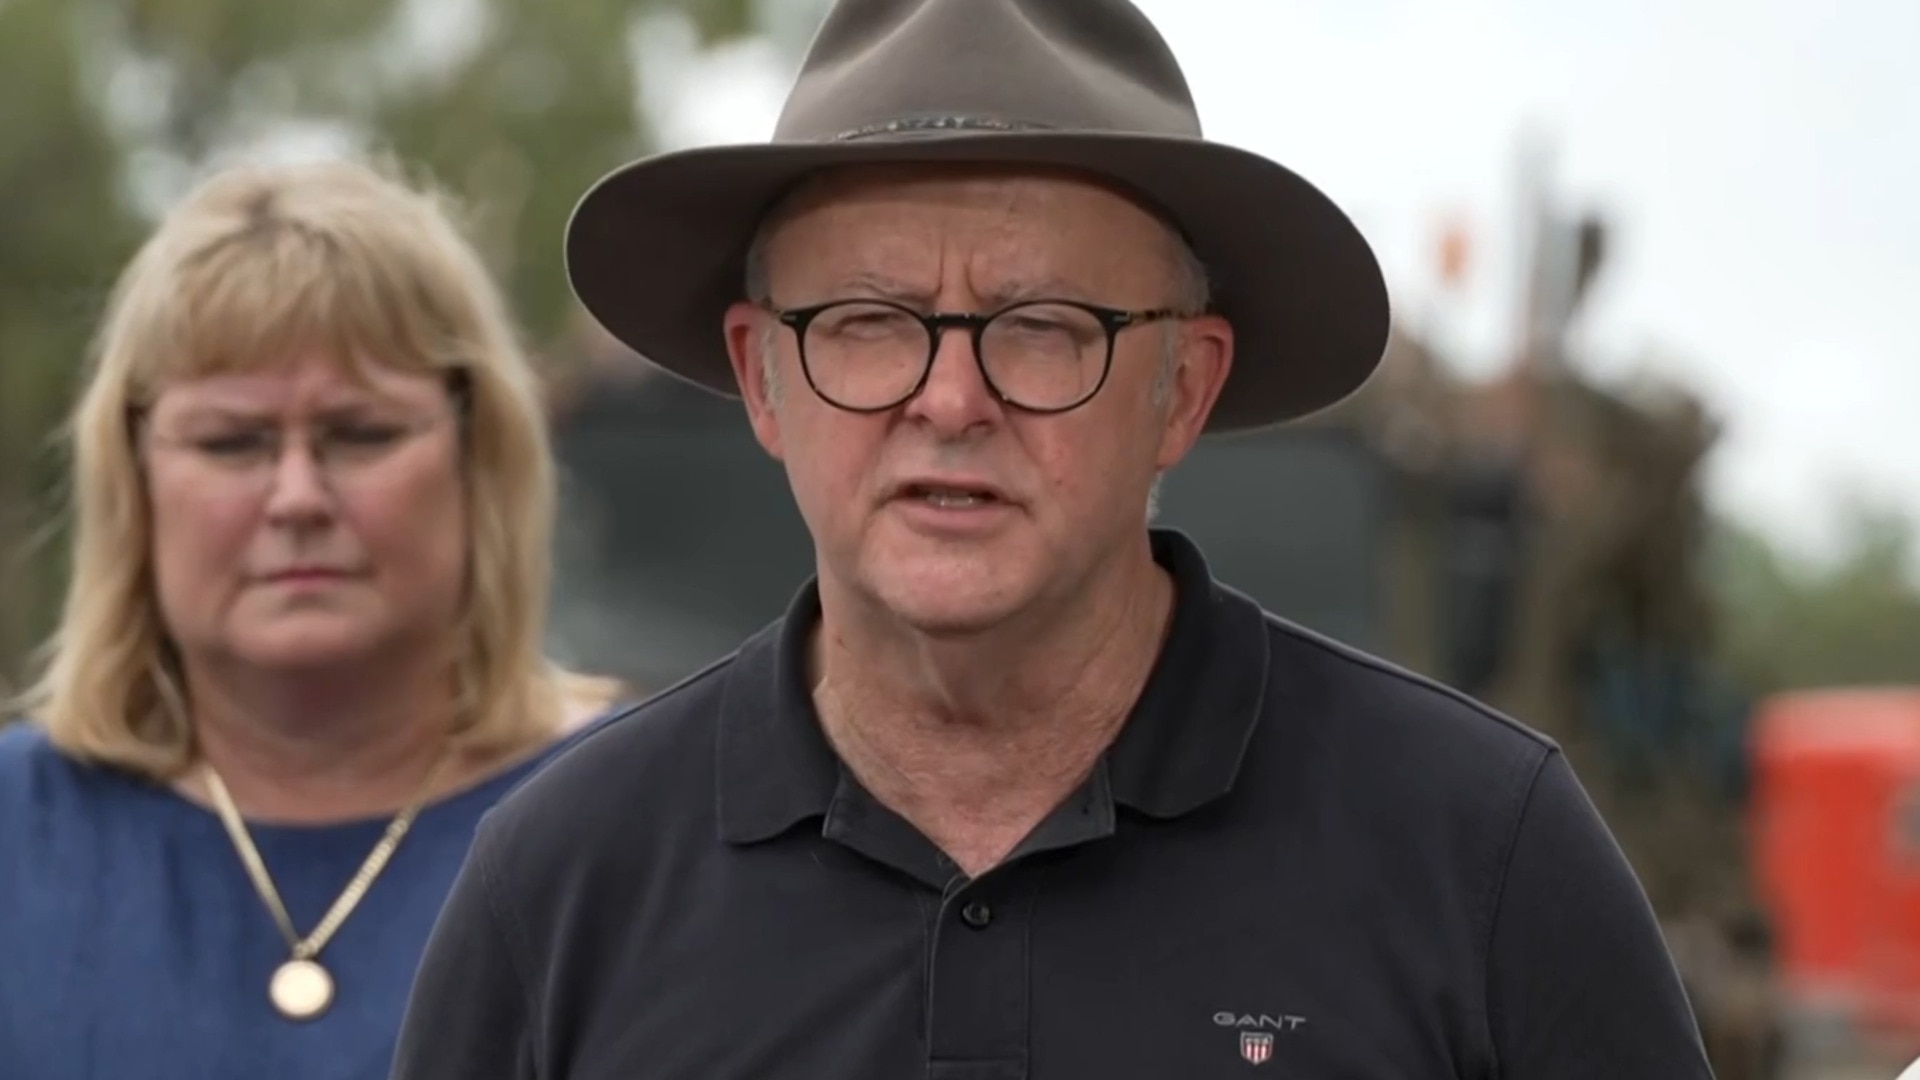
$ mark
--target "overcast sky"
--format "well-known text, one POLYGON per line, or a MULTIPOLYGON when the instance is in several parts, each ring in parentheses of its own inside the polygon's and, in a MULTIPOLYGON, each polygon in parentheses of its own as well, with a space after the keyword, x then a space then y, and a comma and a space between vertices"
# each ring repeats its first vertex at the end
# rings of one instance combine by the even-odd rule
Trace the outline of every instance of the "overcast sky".
MULTIPOLYGON (((1552 132, 1564 197, 1607 213, 1615 225, 1613 255, 1583 327, 1587 367, 1609 377, 1648 363, 1702 391, 1730 425, 1709 480, 1716 501, 1809 549, 1831 545, 1836 492, 1867 486, 1920 515, 1920 60, 1920 2, 1907 0, 1626 0, 1600 5, 1531 0, 1137 0, 1180 55, 1210 137, 1259 151, 1292 166, 1346 206, 1378 249, 1395 291, 1398 318, 1456 348, 1464 367, 1483 373, 1501 361, 1510 343, 1517 145, 1531 125, 1552 132), (1461 296, 1433 295, 1433 235, 1446 215, 1463 214, 1473 227, 1475 265, 1461 296)), ((671 144, 766 138, 792 72, 776 51, 748 46, 686 66, 655 65, 649 85, 671 144)))

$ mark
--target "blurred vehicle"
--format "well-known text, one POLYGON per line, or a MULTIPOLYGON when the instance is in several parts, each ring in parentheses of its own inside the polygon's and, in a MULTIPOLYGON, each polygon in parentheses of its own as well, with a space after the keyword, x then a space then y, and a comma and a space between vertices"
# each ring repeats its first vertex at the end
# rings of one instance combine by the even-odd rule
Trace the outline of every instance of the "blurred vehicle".
POLYGON ((1777 918, 1780 976, 1784 994, 1798 1013, 1832 1033, 1860 1039, 1903 1061, 1920 1054, 1920 688, 1888 687, 1804 691, 1777 695, 1760 703, 1753 732, 1756 773, 1752 807, 1755 859, 1761 888, 1777 918))

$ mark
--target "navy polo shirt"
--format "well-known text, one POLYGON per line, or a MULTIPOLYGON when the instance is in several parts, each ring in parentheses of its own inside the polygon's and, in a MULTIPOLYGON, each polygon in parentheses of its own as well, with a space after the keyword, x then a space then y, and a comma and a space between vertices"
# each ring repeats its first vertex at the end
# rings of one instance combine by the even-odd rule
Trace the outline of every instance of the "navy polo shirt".
POLYGON ((1178 588, 1170 634, 1134 712, 1088 778, 1001 865, 970 880, 909 823, 873 798, 836 759, 812 709, 803 666, 818 593, 803 589, 787 616, 704 673, 591 729, 488 815, 424 955, 394 1071, 398 1080, 800 1080, 1159 1080, 1272 1076, 1334 1080, 1710 1078, 1674 965, 1634 876, 1554 743, 1453 692, 1280 620, 1211 578, 1200 552, 1179 533, 1155 530, 1153 548, 1178 588))

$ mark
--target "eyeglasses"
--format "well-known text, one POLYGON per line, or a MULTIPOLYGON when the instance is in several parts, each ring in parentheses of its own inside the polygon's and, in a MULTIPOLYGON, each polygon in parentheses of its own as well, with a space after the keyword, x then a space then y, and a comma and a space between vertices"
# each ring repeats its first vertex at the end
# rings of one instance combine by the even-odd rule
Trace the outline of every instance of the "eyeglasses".
POLYGON ((1000 402, 1033 413, 1062 413, 1086 403, 1101 389, 1110 371, 1117 335, 1126 328, 1185 316, 1173 309, 1125 310, 1073 301, 1039 300, 1018 303, 991 313, 921 313, 898 303, 876 300, 840 300, 796 309, 773 309, 772 313, 797 336, 801 366, 812 390, 827 403, 851 412, 875 412, 897 407, 920 393, 928 380, 943 332, 961 328, 971 335, 975 361, 988 388, 1000 402))
MULTIPOLYGON (((146 433, 149 443, 176 453, 195 469, 245 485, 267 484, 278 470, 288 443, 288 435, 278 426, 229 426, 189 435, 166 435, 150 430, 146 433)), ((304 439, 315 466, 331 483, 353 482, 374 472, 409 441, 435 428, 449 416, 439 415, 402 421, 367 419, 314 425, 304 439)))

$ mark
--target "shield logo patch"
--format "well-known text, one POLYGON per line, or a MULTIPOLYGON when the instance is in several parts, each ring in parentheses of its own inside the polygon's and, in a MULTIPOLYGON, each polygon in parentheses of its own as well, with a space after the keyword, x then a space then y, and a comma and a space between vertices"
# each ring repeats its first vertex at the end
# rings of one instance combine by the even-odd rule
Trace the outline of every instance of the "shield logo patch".
POLYGON ((1271 1056, 1275 1037, 1269 1032, 1244 1031, 1240 1035, 1240 1051, 1242 1058, 1252 1064, 1258 1065, 1267 1061, 1271 1056))

